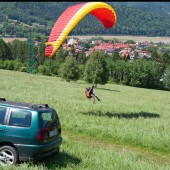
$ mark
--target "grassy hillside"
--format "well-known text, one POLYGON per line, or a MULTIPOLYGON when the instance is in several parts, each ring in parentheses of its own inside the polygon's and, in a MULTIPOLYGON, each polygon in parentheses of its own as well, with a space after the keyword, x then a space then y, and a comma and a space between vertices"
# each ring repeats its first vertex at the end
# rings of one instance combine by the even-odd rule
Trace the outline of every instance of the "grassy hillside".
POLYGON ((86 99, 84 95, 84 89, 90 85, 82 81, 68 83, 56 77, 50 77, 39 75, 31 75, 26 73, 9 71, 5 70, 0 70, 0 97, 4 97, 8 100, 13 100, 21 102, 38 103, 47 103, 56 109, 61 119, 63 142, 59 156, 53 156, 37 164, 31 164, 25 163, 19 165, 18 169, 90 169, 111 169, 122 170, 127 169, 131 170, 142 169, 155 169, 170 169, 170 96, 170 92, 164 91, 143 89, 110 84, 100 85, 95 90, 96 95, 101 98, 101 102, 92 103, 92 100, 86 99))
POLYGON ((170 3, 168 2, 115 2, 116 4, 121 5, 132 7, 135 7, 142 10, 147 12, 149 11, 155 13, 155 14, 158 13, 163 16, 167 18, 167 20, 170 16, 170 12, 169 14, 170 8, 170 3))

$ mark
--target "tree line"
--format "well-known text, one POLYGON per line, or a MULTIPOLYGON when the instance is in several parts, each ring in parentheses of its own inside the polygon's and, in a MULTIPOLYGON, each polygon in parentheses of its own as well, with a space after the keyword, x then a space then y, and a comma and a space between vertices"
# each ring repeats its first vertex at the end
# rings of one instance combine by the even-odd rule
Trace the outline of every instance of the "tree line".
MULTIPOLYGON (((81 52, 77 53, 70 53, 64 49, 60 48, 52 58, 48 58, 44 56, 45 44, 41 42, 38 46, 33 45, 33 50, 35 59, 36 69, 36 73, 44 75, 61 77, 67 81, 76 81, 80 79, 84 80, 89 83, 101 84, 112 83, 144 88, 157 89, 163 89, 170 90, 170 55, 167 53, 159 54, 153 49, 151 49, 152 52, 150 60, 146 58, 140 59, 137 57, 132 60, 127 59, 129 58, 123 58, 119 56, 118 51, 111 55, 98 51, 93 51, 90 56, 86 57, 85 53, 81 52)), ((28 43, 25 41, 15 40, 11 43, 5 43, 3 39, 0 39, 0 69, 14 70, 17 71, 27 72, 27 65, 28 60, 27 56, 28 52, 28 43)))

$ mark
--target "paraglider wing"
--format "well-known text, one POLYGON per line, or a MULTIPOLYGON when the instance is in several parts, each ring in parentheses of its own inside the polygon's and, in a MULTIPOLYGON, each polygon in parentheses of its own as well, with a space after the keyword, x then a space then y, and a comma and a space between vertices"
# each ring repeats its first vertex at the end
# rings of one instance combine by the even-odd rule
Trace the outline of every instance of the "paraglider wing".
POLYGON ((105 3, 101 2, 85 2, 87 3, 83 3, 72 6, 66 9, 61 15, 56 22, 54 26, 51 31, 48 41, 47 43, 46 41, 45 56, 48 57, 52 57, 64 40, 67 36, 80 20, 88 14, 90 13, 90 14, 94 15, 97 19, 101 21, 105 28, 110 28, 114 26, 116 22, 116 14, 113 8, 109 5, 105 3))

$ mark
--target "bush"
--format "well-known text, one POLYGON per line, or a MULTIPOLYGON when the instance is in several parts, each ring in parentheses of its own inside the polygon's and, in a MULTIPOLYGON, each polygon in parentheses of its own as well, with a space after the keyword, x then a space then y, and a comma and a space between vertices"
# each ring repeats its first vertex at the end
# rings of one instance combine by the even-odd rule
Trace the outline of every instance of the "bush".
POLYGON ((23 72, 27 72, 27 68, 25 67, 20 67, 19 71, 23 72))
POLYGON ((14 65, 13 61, 8 61, 7 68, 5 69, 10 70, 14 70, 14 65))
POLYGON ((38 66, 38 73, 43 74, 41 75, 46 75, 50 76, 51 75, 50 68, 47 66, 42 65, 38 66))
POLYGON ((3 62, 3 60, 0 60, 0 69, 4 69, 3 62))
POLYGON ((16 60, 13 61, 14 67, 14 69, 15 71, 20 70, 21 66, 22 68, 22 63, 16 60))
POLYGON ((41 65, 39 65, 38 68, 38 73, 41 73, 39 74, 45 75, 45 66, 41 65))
POLYGON ((5 61, 1 60, 0 61, 0 69, 15 70, 15 71, 20 69, 21 66, 22 68, 22 63, 16 60, 3 60, 5 61))
POLYGON ((13 70, 14 69, 14 65, 12 60, 4 60, 3 64, 3 68, 9 70, 13 70))

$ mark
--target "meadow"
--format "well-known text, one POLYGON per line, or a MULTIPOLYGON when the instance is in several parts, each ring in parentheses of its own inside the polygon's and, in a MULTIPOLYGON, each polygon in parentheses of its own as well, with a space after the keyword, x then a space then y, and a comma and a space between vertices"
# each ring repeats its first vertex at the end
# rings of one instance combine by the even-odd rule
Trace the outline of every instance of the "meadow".
MULTIPOLYGON (((165 91, 131 87, 113 84, 98 85, 94 92, 101 100, 101 102, 97 101, 94 105, 92 100, 85 98, 84 91, 85 88, 91 86, 83 81, 71 82, 67 82, 57 77, 27 74, 28 73, 4 70, 0 70, 0 96, 13 101, 43 104, 47 103, 52 107, 56 109, 59 115, 62 126, 62 133, 63 141, 59 155, 54 155, 37 163, 25 162, 17 165, 17 169, 31 169, 35 170, 44 169, 73 169, 77 170, 81 169, 116 170, 158 170, 170 170, 170 91, 165 91)), ((15 165, 14 167, 0 167, 0 169, 16 169, 15 165)))
MULTIPOLYGON (((136 42, 146 42, 144 41, 152 42, 156 43, 161 42, 169 44, 170 42, 170 37, 154 37, 138 36, 123 35, 117 36, 119 35, 100 35, 97 37, 103 37, 105 39, 114 39, 114 38, 124 42, 124 41, 131 40, 135 41, 136 42)), ((90 36, 85 36, 79 35, 81 36, 76 35, 73 37, 76 37, 80 39, 89 39, 95 36, 90 35, 92 36, 88 35, 90 36)), ((74 36, 70 36, 68 37, 72 37, 74 36)))
MULTIPOLYGON (((113 35, 115 36, 111 35, 100 35, 97 37, 103 37, 105 39, 114 39, 114 38, 119 40, 122 41, 132 40, 136 42, 146 42, 144 41, 152 42, 156 43, 161 42, 169 44, 170 42, 170 37, 154 37, 138 36, 121 36, 113 35)), ((3 40, 7 43, 7 42, 11 42, 16 39, 19 39, 21 41, 27 41, 27 38, 4 38, 3 36, 3 40)), ((92 35, 86 36, 79 35, 81 36, 77 35, 73 35, 75 36, 68 36, 68 38, 76 37, 80 39, 89 39, 95 36, 92 35)))

